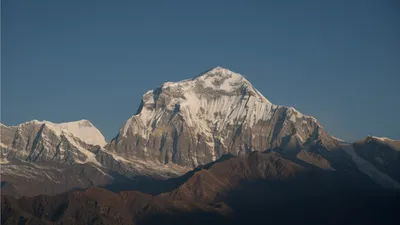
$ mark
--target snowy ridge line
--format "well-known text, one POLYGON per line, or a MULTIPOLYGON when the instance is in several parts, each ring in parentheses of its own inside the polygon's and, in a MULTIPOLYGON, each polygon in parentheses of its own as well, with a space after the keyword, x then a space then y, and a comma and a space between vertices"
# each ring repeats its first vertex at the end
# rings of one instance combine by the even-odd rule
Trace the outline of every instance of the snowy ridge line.
POLYGON ((376 139, 384 142, 387 141, 395 141, 395 140, 385 137, 381 137, 373 136, 369 135, 367 138, 369 137, 370 138, 376 139))
POLYGON ((197 132, 209 136, 216 120, 218 123, 216 129, 221 129, 227 125, 235 123, 234 120, 241 120, 242 115, 246 116, 242 123, 251 128, 260 121, 267 121, 271 118, 273 111, 279 108, 286 108, 290 114, 290 119, 293 123, 299 118, 303 118, 315 122, 322 128, 315 118, 311 116, 304 115, 292 107, 281 106, 273 104, 251 85, 251 83, 240 74, 221 67, 216 67, 194 78, 175 82, 167 82, 155 89, 149 91, 144 94, 142 100, 143 108, 136 114, 132 115, 122 127, 120 133, 122 137, 127 137, 128 130, 147 139, 150 132, 146 127, 150 127, 152 121, 157 125, 165 110, 172 111, 179 105, 179 113, 184 116, 186 122, 190 127, 197 128, 197 132), (164 107, 157 107, 159 95, 167 92, 174 96, 164 107), (212 98, 206 97, 208 90, 219 94, 212 98), (250 93, 244 96, 243 91, 250 93))
POLYGON ((2 124, 2 126, 12 128, 22 128, 22 127, 36 124, 41 125, 45 125, 50 128, 59 136, 62 132, 68 133, 78 138, 82 141, 88 144, 93 145, 98 145, 102 147, 106 145, 107 143, 104 137, 99 130, 95 127, 93 125, 90 121, 84 119, 78 121, 59 123, 55 123, 48 121, 42 121, 34 120, 25 122, 20 124, 16 126, 7 126, 2 124))
POLYGON ((340 143, 347 143, 347 142, 339 138, 333 136, 331 137, 340 143))

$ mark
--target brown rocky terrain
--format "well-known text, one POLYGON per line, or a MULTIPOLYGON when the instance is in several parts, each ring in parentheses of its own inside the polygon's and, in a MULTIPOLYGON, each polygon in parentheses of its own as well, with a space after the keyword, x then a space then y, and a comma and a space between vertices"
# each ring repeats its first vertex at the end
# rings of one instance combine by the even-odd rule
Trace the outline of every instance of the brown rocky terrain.
POLYGON ((382 189, 361 173, 350 174, 341 172, 324 170, 311 165, 300 165, 289 160, 275 152, 254 152, 248 156, 235 157, 230 155, 224 156, 217 162, 203 166, 179 178, 175 178, 156 184, 160 186, 158 193, 146 194, 136 191, 124 191, 115 193, 99 188, 91 188, 81 191, 74 191, 54 196, 43 196, 15 198, 2 196, 2 224, 161 224, 241 224, 245 223, 258 224, 291 224, 295 223, 304 224, 395 224, 399 221, 396 212, 399 208, 398 193, 382 189))

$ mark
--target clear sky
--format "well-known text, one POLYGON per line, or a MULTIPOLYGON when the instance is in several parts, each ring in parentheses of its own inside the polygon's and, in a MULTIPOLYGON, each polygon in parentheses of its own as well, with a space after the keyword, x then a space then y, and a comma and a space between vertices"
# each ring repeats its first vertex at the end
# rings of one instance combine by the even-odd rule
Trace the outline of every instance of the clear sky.
POLYGON ((2 0, 1 19, 1 122, 7 125, 15 125, 33 119, 59 122, 88 119, 109 139, 116 135, 123 124, 136 110, 144 93, 167 81, 176 81, 196 76, 201 72, 216 66, 221 66, 243 74, 267 98, 275 104, 293 106, 301 112, 316 117, 330 134, 346 140, 357 140, 367 135, 384 136, 400 140, 400 2, 396 0, 385 0, 287 1, 283 0, 269 1, 193 1, 75 0, 2 0))

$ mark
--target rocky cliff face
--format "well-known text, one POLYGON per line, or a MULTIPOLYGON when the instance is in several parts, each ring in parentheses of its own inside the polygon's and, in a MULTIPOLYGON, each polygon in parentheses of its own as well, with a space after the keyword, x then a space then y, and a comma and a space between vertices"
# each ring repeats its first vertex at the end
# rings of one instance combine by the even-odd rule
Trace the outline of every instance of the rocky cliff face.
POLYGON ((235 155, 243 155, 256 150, 261 151, 279 147, 285 149, 303 149, 313 151, 330 151, 338 148, 338 143, 328 135, 322 126, 313 117, 304 115, 290 107, 274 105, 270 102, 260 93, 242 75, 223 68, 217 67, 195 78, 182 81, 165 83, 159 87, 144 94, 142 101, 137 113, 130 118, 121 128, 119 133, 106 148, 126 158, 136 157, 155 160, 162 163, 173 163, 184 166, 193 167, 211 162, 228 153, 235 155))

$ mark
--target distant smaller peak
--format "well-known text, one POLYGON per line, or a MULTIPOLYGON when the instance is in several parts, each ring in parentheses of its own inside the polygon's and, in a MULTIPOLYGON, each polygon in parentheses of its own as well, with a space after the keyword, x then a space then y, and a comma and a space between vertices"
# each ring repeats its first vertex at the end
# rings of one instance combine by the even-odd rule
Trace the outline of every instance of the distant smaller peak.
POLYGON ((393 141, 392 139, 385 137, 380 137, 368 135, 365 139, 366 140, 370 140, 372 139, 381 141, 385 142, 386 141, 393 141))
POLYGON ((358 143, 369 143, 373 142, 377 143, 388 144, 395 142, 399 142, 396 140, 385 137, 380 137, 369 135, 364 138, 358 141, 358 143))
MULTIPOLYGON (((49 121, 45 120, 41 121, 35 119, 33 120, 22 123, 16 126, 20 126, 33 125, 38 124, 43 125, 43 124, 52 126, 63 125, 73 124, 77 124, 81 126, 84 126, 89 127, 94 125, 88 120, 84 119, 82 119, 82 120, 66 122, 56 123, 49 121)), ((4 124, 3 126, 5 126, 4 124)))

